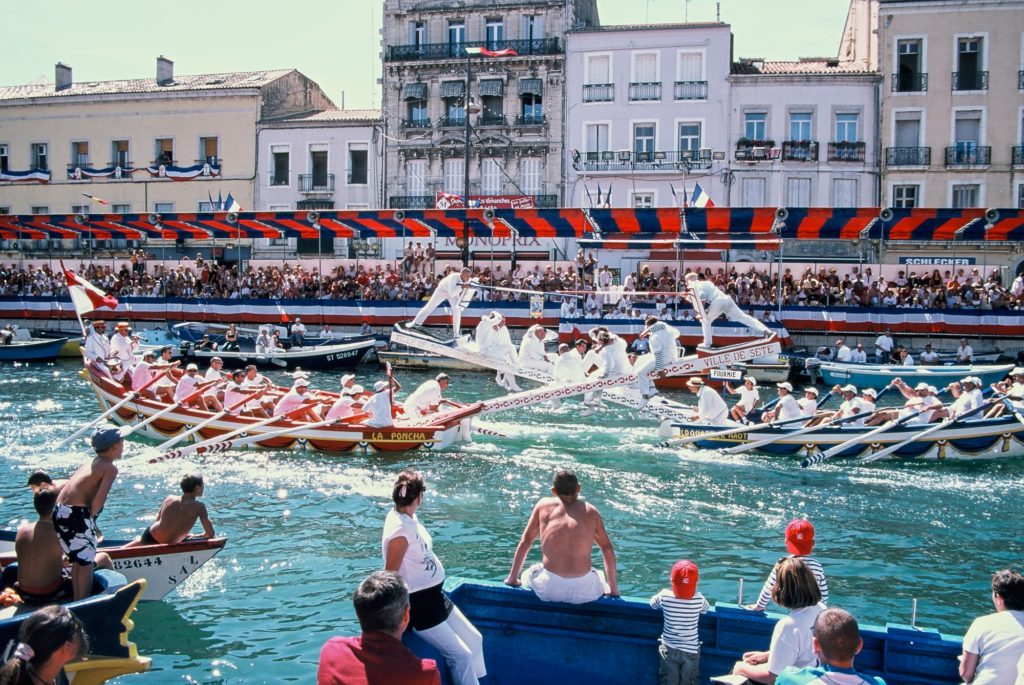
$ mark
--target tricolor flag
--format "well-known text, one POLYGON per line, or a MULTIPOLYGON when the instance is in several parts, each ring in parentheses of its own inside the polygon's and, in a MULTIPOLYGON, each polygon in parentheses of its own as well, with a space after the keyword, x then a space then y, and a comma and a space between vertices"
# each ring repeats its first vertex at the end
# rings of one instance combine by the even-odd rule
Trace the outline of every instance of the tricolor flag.
POLYGON ((699 183, 694 186, 694 188, 690 203, 691 206, 703 208, 711 208, 715 206, 709 195, 703 190, 699 183))
POLYGON ((480 47, 468 47, 464 49, 468 55, 479 55, 487 57, 503 57, 518 56, 518 53, 514 50, 509 48, 493 51, 480 47))
POLYGON ((91 195, 85 193, 81 193, 81 195, 87 198, 92 201, 96 202, 100 204, 108 205, 109 203, 107 200, 91 195))
MULTIPOLYGON (((67 286, 78 318, 81 325, 83 316, 101 308, 117 309, 118 300, 64 267, 63 261, 61 261, 61 267, 65 277, 67 286)), ((83 323, 83 334, 85 333, 83 323)))
POLYGON ((223 201, 222 210, 228 212, 234 212, 236 213, 242 211, 242 207, 240 205, 232 196, 229 191, 228 197, 223 201))

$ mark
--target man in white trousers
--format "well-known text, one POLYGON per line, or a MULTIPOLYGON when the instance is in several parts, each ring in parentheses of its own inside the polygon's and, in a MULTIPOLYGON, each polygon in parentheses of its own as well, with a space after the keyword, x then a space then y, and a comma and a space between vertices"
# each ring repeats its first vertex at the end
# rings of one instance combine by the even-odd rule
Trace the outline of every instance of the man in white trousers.
POLYGON ((429 315, 440 305, 446 301, 451 309, 454 334, 457 339, 460 334, 462 310, 468 305, 475 292, 470 283, 472 272, 467 266, 460 271, 452 273, 442 278, 428 301, 417 314, 410 327, 421 327, 429 315))
POLYGON ((638 337, 649 340, 650 352, 640 357, 636 369, 639 378, 636 386, 647 400, 657 393, 653 379, 649 377, 648 373, 654 370, 662 370, 678 359, 678 349, 677 340, 680 332, 654 316, 650 316, 645 320, 646 328, 638 337))
MULTIPOLYGON (((720 316, 724 314, 731 320, 761 332, 766 338, 772 336, 773 332, 759 320, 743 312, 730 297, 715 286, 711 281, 701 280, 697 274, 692 272, 685 275, 685 281, 688 292, 687 296, 692 302, 696 299, 703 303, 704 312, 701 318, 703 337, 703 342, 699 347, 709 349, 712 344, 712 324, 720 316)), ((694 302, 695 306, 701 306, 694 302)))

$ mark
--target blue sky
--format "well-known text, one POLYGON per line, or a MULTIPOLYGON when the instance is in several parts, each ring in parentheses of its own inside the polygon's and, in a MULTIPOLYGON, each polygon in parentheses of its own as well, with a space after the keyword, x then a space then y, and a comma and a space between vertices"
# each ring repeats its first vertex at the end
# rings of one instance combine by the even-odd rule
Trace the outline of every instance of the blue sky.
MULTIPOLYGON (((320 84, 336 104, 351 107, 378 107, 380 0, 293 0, 285 3, 256 0, 179 0, 173 3, 117 0, 89 4, 77 0, 43 0, 19 5, 5 35, 4 59, 0 61, 0 85, 24 84, 41 77, 52 82, 55 62, 61 61, 72 66, 76 82, 154 76, 157 55, 173 59, 177 73, 208 73, 269 68, 296 68, 320 84)), ((721 0, 721 20, 732 25, 736 56, 791 60, 801 56, 835 56, 850 0, 721 0)), ((707 0, 598 0, 602 24, 682 22, 687 4, 690 22, 715 20, 716 1, 707 0)))

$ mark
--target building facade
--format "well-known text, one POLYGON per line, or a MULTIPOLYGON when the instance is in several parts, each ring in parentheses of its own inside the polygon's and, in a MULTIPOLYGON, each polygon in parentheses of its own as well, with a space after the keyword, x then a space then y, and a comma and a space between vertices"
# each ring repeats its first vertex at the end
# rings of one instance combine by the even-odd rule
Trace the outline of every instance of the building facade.
POLYGON ((713 200, 727 195, 722 172, 727 166, 731 32, 726 23, 592 27, 572 31, 567 35, 565 140, 567 145, 566 204, 572 206, 660 207, 683 206, 683 196, 698 183, 713 200))
POLYGON ((456 5, 440 0, 385 0, 382 49, 383 119, 387 140, 385 187, 388 206, 395 208, 434 208, 441 197, 443 206, 460 206, 463 196, 493 206, 559 206, 562 202, 563 153, 564 33, 573 27, 598 25, 596 0, 467 0, 456 5), (470 56, 465 48, 481 48, 497 56, 470 56))
POLYGON ((316 84, 295 70, 175 76, 172 61, 160 57, 154 78, 103 82, 74 82, 70 66, 57 64, 54 83, 0 88, 0 212, 20 214, 186 212, 213 211, 211 199, 231 197, 244 209, 253 209, 257 163, 254 141, 259 120, 335 108, 316 84))
POLYGON ((731 91, 730 179, 727 204, 731 206, 854 207, 876 205, 878 194, 876 127, 878 104, 878 76, 866 64, 835 59, 804 59, 794 62, 770 62, 748 59, 737 62, 729 79, 731 91))
POLYGON ((1024 207, 1024 30, 1024 3, 1017 0, 880 0, 878 15, 879 67, 883 80, 880 128, 884 147, 882 205, 897 207, 1024 207))

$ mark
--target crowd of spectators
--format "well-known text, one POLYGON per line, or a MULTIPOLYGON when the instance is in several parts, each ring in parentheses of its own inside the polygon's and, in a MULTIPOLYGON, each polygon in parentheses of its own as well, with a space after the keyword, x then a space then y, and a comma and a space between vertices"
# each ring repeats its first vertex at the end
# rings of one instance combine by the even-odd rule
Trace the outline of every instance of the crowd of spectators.
MULTIPOLYGON (((130 296, 227 299, 422 300, 429 294, 446 270, 434 267, 434 260, 407 256, 395 262, 378 260, 358 262, 320 273, 315 265, 286 261, 274 266, 248 266, 240 270, 237 265, 212 263, 198 256, 193 260, 186 258, 173 267, 139 258, 118 268, 99 262, 79 263, 77 273, 115 297, 130 296)), ((875 276, 871 267, 843 267, 842 276, 836 267, 806 268, 801 274, 784 267, 781 273, 751 264, 704 268, 703 274, 743 307, 783 305, 912 308, 1017 309, 1024 306, 1024 276, 1019 276, 1009 285, 1002 283, 996 268, 986 278, 978 268, 898 272, 894 279, 875 276)), ((594 256, 581 253, 575 264, 512 264, 511 268, 479 262, 473 266, 474 278, 480 283, 510 290, 482 290, 480 299, 496 301, 526 300, 529 293, 513 291, 601 291, 610 294, 581 297, 576 306, 581 314, 593 315, 599 309, 630 313, 633 303, 675 303, 679 274, 674 266, 646 267, 618 278, 607 265, 599 266, 594 256)), ((0 263, 0 296, 66 296, 66 289, 61 271, 52 264, 0 263)))

